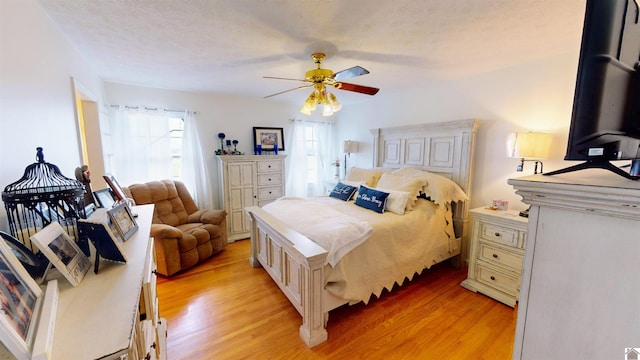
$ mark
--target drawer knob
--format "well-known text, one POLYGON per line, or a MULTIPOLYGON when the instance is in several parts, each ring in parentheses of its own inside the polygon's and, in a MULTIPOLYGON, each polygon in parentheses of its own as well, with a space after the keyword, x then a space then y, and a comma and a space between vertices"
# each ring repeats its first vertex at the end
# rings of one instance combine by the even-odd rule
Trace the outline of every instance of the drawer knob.
POLYGON ((496 232, 495 231, 494 236, 499 237, 502 235, 498 232, 496 232))
POLYGON ((498 257, 498 255, 494 253, 492 256, 494 256, 492 257, 497 259, 498 257))
POLYGON ((269 190, 269 194, 272 194, 271 190, 270 192, 269 190))
POLYGON ((268 181, 271 181, 273 179, 269 178, 268 181))
POLYGON ((493 276, 491 276, 490 279, 494 281, 495 281, 495 277, 493 276))
POLYGON ((268 165, 268 168, 271 168, 271 165, 268 165))

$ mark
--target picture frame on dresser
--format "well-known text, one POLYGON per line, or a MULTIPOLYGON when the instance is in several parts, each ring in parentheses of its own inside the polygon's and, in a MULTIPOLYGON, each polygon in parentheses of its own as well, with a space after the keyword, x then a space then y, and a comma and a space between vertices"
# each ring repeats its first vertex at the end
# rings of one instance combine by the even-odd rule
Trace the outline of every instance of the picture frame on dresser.
POLYGON ((0 295, 2 310, 0 314, 0 340, 4 346, 15 358, 20 360, 31 359, 49 359, 51 354, 51 340, 53 336, 53 329, 52 325, 55 321, 57 307, 58 289, 57 279, 49 281, 45 289, 41 289, 36 282, 29 274, 5 242, 0 241, 0 295))
MULTIPOLYGON (((35 243, 38 248, 48 259, 53 266, 76 288, 83 279, 91 265, 90 260, 75 242, 70 237, 58 222, 52 222, 31 237, 32 242, 35 243)), ((43 277, 46 277, 46 270, 43 277)))
POLYGON ((103 188, 105 189, 98 190, 93 193, 97 203, 101 208, 105 208, 109 209, 112 208, 116 201, 112 192, 110 188, 103 188))
POLYGON ((118 263, 127 263, 127 256, 120 242, 124 242, 119 233, 108 214, 107 209, 98 209, 89 219, 79 219, 77 223, 79 238, 86 243, 89 239, 93 244, 96 250, 94 264, 94 274, 99 272, 100 257, 118 263))
POLYGON ((110 219, 113 226, 117 231, 123 241, 127 241, 137 230, 138 226, 128 206, 124 203, 120 203, 120 204, 111 209, 107 210, 110 219))
POLYGON ((259 144, 262 151, 274 151, 277 144, 277 151, 285 151, 285 145, 283 128, 275 127, 253 127, 254 147, 255 149, 259 144))
POLYGON ((122 188, 114 176, 110 174, 104 174, 103 178, 111 190, 114 197, 117 201, 125 201, 127 197, 122 188))

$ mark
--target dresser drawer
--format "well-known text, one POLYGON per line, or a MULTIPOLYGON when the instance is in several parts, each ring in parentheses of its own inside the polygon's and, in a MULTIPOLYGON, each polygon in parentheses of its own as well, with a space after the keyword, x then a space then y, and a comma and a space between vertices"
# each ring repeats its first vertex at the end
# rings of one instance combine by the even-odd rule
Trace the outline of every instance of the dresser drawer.
POLYGON ((519 277, 509 276, 490 267, 478 264, 476 268, 477 278, 478 281, 496 289, 497 289, 512 295, 517 295, 519 292, 520 281, 519 277))
POLYGON ((487 240, 496 242, 514 247, 520 247, 519 238, 520 240, 520 233, 518 230, 512 229, 489 223, 484 223, 484 221, 481 225, 481 238, 487 240))
POLYGON ((282 196, 282 189, 279 187, 271 187, 267 188, 259 188, 258 191, 258 200, 261 201, 267 199, 274 199, 282 196))
POLYGON ((510 270, 520 273, 523 261, 523 256, 506 250, 495 247, 485 244, 480 244, 479 254, 479 258, 492 264, 508 268, 510 270))
POLYGON ((276 161, 259 161, 257 164, 257 172, 259 173, 274 172, 281 172, 282 170, 282 162, 280 161, 274 160, 276 161))
POLYGON ((259 174, 257 177, 258 182, 258 186, 278 186, 282 184, 282 178, 280 173, 274 173, 272 174, 259 174))

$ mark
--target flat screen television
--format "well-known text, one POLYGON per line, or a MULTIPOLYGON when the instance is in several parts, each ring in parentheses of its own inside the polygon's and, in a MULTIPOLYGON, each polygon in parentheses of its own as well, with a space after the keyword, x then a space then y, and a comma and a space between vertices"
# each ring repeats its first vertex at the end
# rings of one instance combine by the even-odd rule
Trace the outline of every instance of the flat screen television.
POLYGON ((629 179, 640 180, 640 0, 587 0, 571 121, 565 160, 585 161, 580 164, 545 174, 552 175, 590 168, 605 168, 629 179), (618 160, 631 160, 630 164, 619 167, 610 162, 618 160))

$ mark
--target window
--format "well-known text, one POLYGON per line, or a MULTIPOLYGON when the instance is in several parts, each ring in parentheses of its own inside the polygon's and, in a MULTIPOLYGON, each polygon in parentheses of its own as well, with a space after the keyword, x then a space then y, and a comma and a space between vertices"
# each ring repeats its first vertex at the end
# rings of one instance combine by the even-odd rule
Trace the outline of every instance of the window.
POLYGON ((317 131, 316 127, 309 126, 305 126, 305 145, 307 161, 307 182, 310 184, 317 183, 322 180, 318 177, 318 162, 317 158, 318 148, 318 140, 317 131))
POLYGON ((184 129, 184 120, 183 113, 154 109, 123 108, 118 107, 110 113, 108 124, 102 134, 103 148, 110 150, 104 152, 106 171, 115 175, 122 184, 140 183, 152 180, 169 179, 181 179, 182 146, 184 129))
POLYGON ((332 122, 322 122, 293 120, 289 130, 288 138, 290 142, 288 155, 286 160, 288 164, 287 170, 286 189, 287 195, 296 196, 311 196, 323 194, 325 190, 325 181, 333 178, 333 169, 331 163, 335 161, 335 156, 333 136, 334 127, 332 122))

